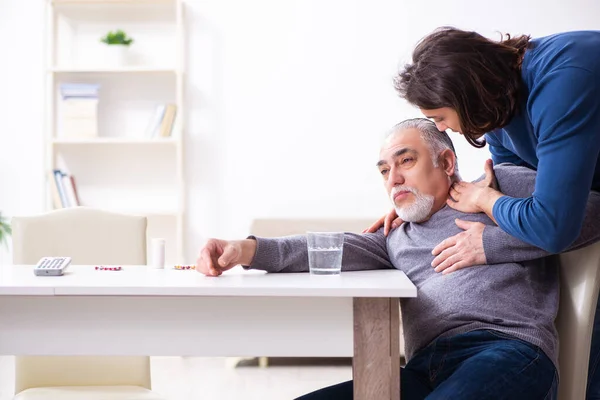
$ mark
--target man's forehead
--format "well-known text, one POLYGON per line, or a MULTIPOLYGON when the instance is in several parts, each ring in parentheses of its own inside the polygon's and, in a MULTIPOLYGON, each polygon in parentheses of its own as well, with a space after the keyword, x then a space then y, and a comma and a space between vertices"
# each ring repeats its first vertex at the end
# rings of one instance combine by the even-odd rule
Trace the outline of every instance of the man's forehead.
POLYGON ((392 133, 385 141, 380 151, 380 155, 382 158, 385 156, 391 157, 399 148, 407 148, 417 152, 424 147, 424 144, 420 132, 416 129, 410 128, 392 133))

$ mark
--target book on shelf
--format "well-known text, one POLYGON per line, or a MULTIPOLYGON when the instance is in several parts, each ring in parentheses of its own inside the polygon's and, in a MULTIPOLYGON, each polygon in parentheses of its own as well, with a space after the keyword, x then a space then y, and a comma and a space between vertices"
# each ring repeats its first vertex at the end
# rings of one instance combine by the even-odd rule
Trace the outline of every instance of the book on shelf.
POLYGON ((69 83, 64 83, 60 85, 60 90, 62 99, 75 98, 81 99, 84 98, 93 98, 97 99, 98 97, 100 85, 98 84, 69 83))
POLYGON ((49 182, 53 205, 56 209, 61 208, 65 208, 79 206, 80 202, 74 178, 72 175, 66 173, 59 169, 55 169, 49 172, 49 182))
POLYGON ((98 102, 99 84, 62 83, 60 87, 61 101, 60 106, 61 110, 60 121, 60 136, 80 138, 83 137, 94 137, 98 136, 98 102))
POLYGON ((169 137, 172 135, 173 128, 177 112, 177 105, 168 103, 170 104, 159 104, 156 108, 154 113, 152 116, 146 129, 145 136, 150 138, 169 137))

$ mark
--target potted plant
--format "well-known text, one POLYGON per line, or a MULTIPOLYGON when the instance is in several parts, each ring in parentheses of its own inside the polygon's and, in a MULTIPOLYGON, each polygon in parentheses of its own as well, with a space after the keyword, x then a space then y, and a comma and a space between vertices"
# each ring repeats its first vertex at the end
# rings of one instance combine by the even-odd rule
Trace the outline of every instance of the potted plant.
POLYGON ((122 30, 121 29, 114 31, 110 31, 100 39, 101 42, 106 44, 106 56, 105 60, 114 65, 121 65, 125 64, 127 60, 127 56, 130 46, 133 42, 133 39, 127 36, 127 34, 122 30))
POLYGON ((5 217, 4 218, 0 212, 0 245, 7 246, 8 242, 7 243, 8 238, 12 233, 11 227, 10 224, 5 217))
MULTIPOLYGON (((8 244, 8 238, 12 233, 10 224, 6 218, 0 214, 0 246, 3 246, 7 250, 9 249, 8 244)), ((0 264, 3 264, 4 259, 2 248, 0 248, 0 264)))

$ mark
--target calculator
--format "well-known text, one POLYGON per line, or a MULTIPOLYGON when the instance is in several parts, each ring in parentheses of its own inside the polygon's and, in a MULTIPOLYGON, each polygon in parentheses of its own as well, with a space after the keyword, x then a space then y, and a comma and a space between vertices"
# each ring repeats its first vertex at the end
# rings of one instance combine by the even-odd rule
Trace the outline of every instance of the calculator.
POLYGON ((66 267, 68 267, 71 262, 71 257, 42 257, 34 268, 34 274, 38 276, 58 276, 62 275, 66 267))

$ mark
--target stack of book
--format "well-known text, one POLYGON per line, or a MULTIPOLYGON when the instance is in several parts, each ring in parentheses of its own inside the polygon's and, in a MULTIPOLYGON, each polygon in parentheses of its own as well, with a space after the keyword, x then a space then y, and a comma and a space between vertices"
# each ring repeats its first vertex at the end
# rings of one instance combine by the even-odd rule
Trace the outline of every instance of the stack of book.
POLYGON ((55 169, 49 173, 49 181, 53 202, 54 208, 63 208, 79 206, 80 202, 75 183, 74 176, 65 173, 59 169, 55 169))
POLYGON ((146 129, 145 136, 149 138, 166 137, 170 137, 174 126, 177 109, 176 104, 161 104, 156 107, 155 111, 146 129))
POLYGON ((95 84, 67 83, 60 85, 61 102, 60 105, 60 136, 71 138, 86 138, 98 136, 98 99, 99 85, 95 84))

